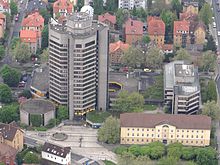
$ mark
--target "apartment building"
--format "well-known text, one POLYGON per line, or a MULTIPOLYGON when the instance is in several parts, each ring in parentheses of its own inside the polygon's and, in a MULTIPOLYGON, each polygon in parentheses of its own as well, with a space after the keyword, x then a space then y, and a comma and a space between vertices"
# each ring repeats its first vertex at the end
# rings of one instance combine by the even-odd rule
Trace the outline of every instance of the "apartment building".
POLYGON ((54 163, 56 163, 56 165, 71 165, 71 148, 69 147, 63 147, 49 143, 46 142, 43 146, 43 148, 41 153, 44 164, 45 165, 50 165, 54 163), (45 161, 46 159, 46 163, 45 161))
POLYGON ((109 29, 107 25, 94 20, 87 12, 77 12, 67 17, 67 21, 66 25, 61 25, 54 23, 50 23, 49 30, 49 96, 51 100, 63 105, 68 105, 69 109, 69 118, 73 119, 74 115, 82 115, 92 109, 106 110, 108 106, 108 49, 109 41, 108 33, 109 29))
POLYGON ((146 6, 146 3, 147 5, 146 0, 119 0, 118 3, 118 8, 121 8, 131 10, 135 7, 138 8, 144 8, 145 10, 146 6))
POLYGON ((8 145, 14 148, 19 151, 21 151, 23 149, 24 139, 24 134, 22 130, 18 127, 14 125, 14 123, 7 124, 3 123, 0 123, 0 143, 3 143, 8 145))
POLYGON ((189 45, 190 43, 190 22, 185 20, 181 20, 183 21, 174 21, 173 39, 174 45, 180 47, 186 47, 188 43, 189 45))
POLYGON ((203 115, 183 115, 161 114, 157 114, 135 113, 125 113, 120 115, 121 132, 120 139, 120 144, 145 144, 157 141, 163 142, 164 144, 168 144, 177 142, 181 143, 186 146, 209 146, 210 142, 211 122, 211 118, 207 116, 203 115))
POLYGON ((150 16, 147 18, 148 30, 148 34, 152 42, 154 42, 157 46, 162 47, 164 45, 165 33, 165 24, 161 18, 157 17, 150 16))
POLYGON ((164 101, 166 105, 172 109, 172 113, 175 114, 197 114, 198 111, 201 107, 201 100, 200 89, 198 72, 198 68, 193 65, 194 64, 189 64, 185 61, 174 61, 165 65, 164 74, 164 101))

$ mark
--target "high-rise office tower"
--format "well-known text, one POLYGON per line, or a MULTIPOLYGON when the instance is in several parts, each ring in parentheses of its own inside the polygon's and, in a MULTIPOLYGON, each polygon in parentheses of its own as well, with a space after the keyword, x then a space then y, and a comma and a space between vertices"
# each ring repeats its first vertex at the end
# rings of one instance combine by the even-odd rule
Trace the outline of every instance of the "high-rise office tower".
POLYGON ((69 111, 69 120, 73 119, 74 114, 83 114, 89 110, 93 109, 106 110, 108 106, 108 42, 109 38, 107 25, 101 23, 93 20, 92 16, 84 12, 79 12, 67 17, 67 21, 65 25, 61 25, 56 23, 50 23, 49 32, 49 64, 50 72, 49 96, 51 100, 63 105, 68 105, 69 111))

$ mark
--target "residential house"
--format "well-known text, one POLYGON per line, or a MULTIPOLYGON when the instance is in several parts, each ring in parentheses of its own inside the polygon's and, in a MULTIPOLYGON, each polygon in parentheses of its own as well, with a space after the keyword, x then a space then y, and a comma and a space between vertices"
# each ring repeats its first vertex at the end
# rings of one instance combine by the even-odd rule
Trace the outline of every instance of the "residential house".
POLYGON ((187 2, 183 2, 183 12, 190 13, 198 15, 199 11, 199 7, 198 2, 194 1, 185 1, 187 2))
POLYGON ((48 143, 46 142, 43 146, 42 153, 41 151, 42 159, 46 160, 50 162, 54 162, 58 165, 71 165, 71 148, 69 147, 62 147, 54 144, 48 143))
POLYGON ((0 13, 2 13, 6 12, 10 14, 11 13, 10 8, 10 1, 8 0, 0 0, 0 13))
POLYGON ((110 43, 109 47, 110 63, 113 64, 120 64, 122 62, 122 58, 126 50, 127 51, 129 49, 130 45, 122 42, 123 41, 118 41, 114 43, 110 43))
POLYGON ((125 42, 131 45, 136 43, 138 41, 142 40, 143 36, 143 27, 144 25, 142 21, 136 20, 130 18, 125 22, 124 26, 125 32, 125 42))
POLYGON ((118 3, 118 8, 126 9, 131 10, 135 7, 136 8, 141 8, 145 9, 146 8, 146 4, 147 4, 146 0, 119 0, 118 3))
POLYGON ((120 115, 120 124, 121 128, 120 143, 123 144, 145 144, 157 141, 163 142, 164 144, 168 144, 177 142, 181 143, 186 146, 200 146, 202 147, 211 145, 210 144, 211 122, 211 118, 207 116, 203 115, 183 115, 161 114, 157 114, 135 113, 124 113, 120 115))
POLYGON ((111 14, 107 12, 108 13, 103 14, 98 16, 98 21, 102 22, 108 25, 111 30, 114 30, 115 29, 116 21, 116 16, 115 15, 111 15, 111 14))
POLYGON ((164 44, 162 47, 162 49, 164 53, 165 54, 169 54, 173 53, 173 44, 164 44))
POLYGON ((192 22, 190 25, 191 42, 191 44, 204 45, 205 41, 206 31, 206 27, 204 23, 200 21, 201 22, 192 22))
POLYGON ((154 42, 157 46, 161 47, 164 43, 165 33, 165 24, 161 18, 157 17, 155 17, 149 16, 147 20, 148 30, 148 34, 152 42, 154 42))
POLYGON ((4 32, 6 28, 6 16, 2 13, 0 13, 0 38, 3 38, 4 36, 4 32))
POLYGON ((17 151, 16 149, 6 144, 2 143, 0 143, 0 163, 2 163, 6 165, 15 165, 15 163, 17 151))
POLYGON ((201 102, 200 87, 198 71, 198 67, 197 67, 192 64, 185 61, 174 61, 165 65, 164 72, 164 104, 171 109, 172 113, 175 114, 197 114, 201 108, 201 102))
POLYGON ((62 16, 66 17, 68 13, 69 14, 73 13, 73 4, 68 0, 56 0, 58 1, 54 2, 53 7, 53 18, 57 19, 61 16, 62 16))
POLYGON ((20 37, 21 41, 25 43, 29 46, 32 53, 36 54, 38 48, 41 48, 41 33, 40 31, 26 30, 21 30, 20 33, 20 37))
POLYGON ((19 151, 21 151, 23 149, 24 139, 24 134, 22 130, 13 123, 8 124, 0 123, 0 142, 8 145, 14 148, 19 151))
POLYGON ((173 38, 173 42, 175 46, 182 47, 186 47, 187 44, 190 44, 190 22, 185 20, 181 20, 183 21, 174 21, 173 38))
POLYGON ((40 15, 41 14, 37 11, 33 13, 28 15, 26 18, 24 18, 21 24, 22 28, 22 30, 26 30, 41 31, 41 33, 44 27, 44 18, 40 15))

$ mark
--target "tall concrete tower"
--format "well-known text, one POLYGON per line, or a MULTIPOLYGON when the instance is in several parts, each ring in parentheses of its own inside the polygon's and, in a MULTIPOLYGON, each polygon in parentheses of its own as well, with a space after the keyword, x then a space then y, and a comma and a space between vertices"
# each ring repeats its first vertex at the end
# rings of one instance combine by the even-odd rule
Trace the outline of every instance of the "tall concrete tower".
POLYGON ((68 105, 69 111, 69 120, 73 119, 74 115, 81 115, 92 109, 101 110, 106 110, 108 107, 108 48, 109 32, 108 26, 93 20, 92 16, 84 12, 79 12, 69 16, 68 15, 66 25, 50 23, 49 30, 49 58, 50 74, 49 95, 50 99, 60 104, 68 105))

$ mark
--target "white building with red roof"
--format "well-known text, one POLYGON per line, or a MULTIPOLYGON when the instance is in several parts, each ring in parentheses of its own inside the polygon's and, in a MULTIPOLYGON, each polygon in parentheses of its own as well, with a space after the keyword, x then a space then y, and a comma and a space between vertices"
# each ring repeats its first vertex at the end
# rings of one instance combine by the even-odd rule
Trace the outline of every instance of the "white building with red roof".
POLYGON ((29 15, 25 18, 23 20, 21 24, 22 28, 22 30, 31 30, 38 31, 42 31, 44 26, 44 18, 38 13, 40 12, 35 12, 29 15))
POLYGON ((68 0, 56 0, 58 1, 54 2, 53 7, 53 18, 57 19, 61 16, 65 16, 66 18, 67 14, 69 14, 73 13, 73 4, 68 0))
POLYGON ((114 29, 116 24, 116 16, 115 15, 111 15, 111 14, 107 12, 108 13, 105 13, 101 15, 98 16, 98 21, 102 22, 106 24, 112 29, 114 29))

